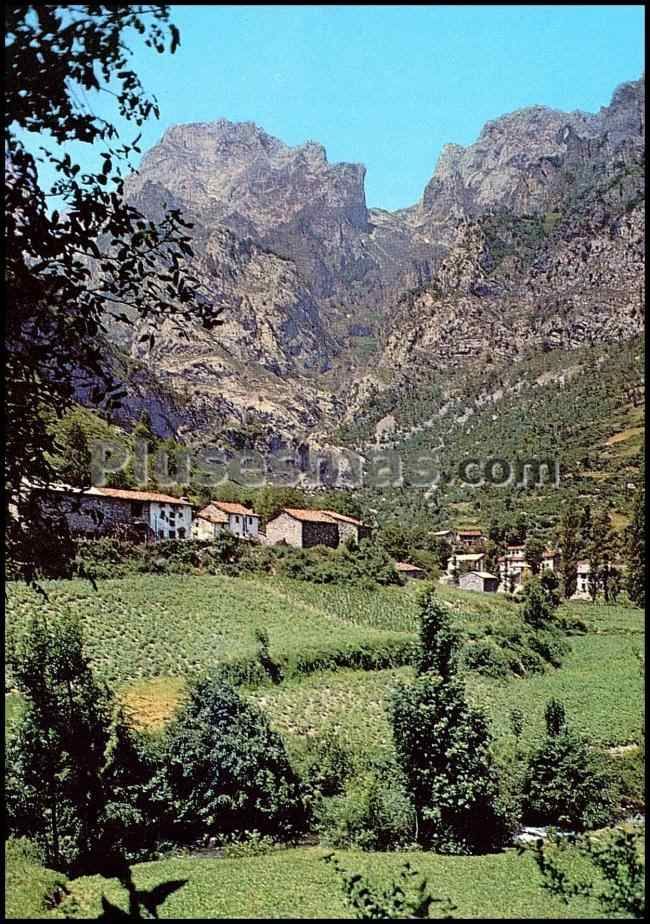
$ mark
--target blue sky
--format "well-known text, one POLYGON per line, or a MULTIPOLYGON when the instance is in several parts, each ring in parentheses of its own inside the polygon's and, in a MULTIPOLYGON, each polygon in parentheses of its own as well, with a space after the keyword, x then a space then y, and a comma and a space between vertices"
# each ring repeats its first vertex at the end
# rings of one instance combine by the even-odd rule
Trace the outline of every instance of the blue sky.
MULTIPOLYGON (((169 124, 214 120, 253 121, 292 146, 313 139, 325 145, 329 160, 361 162, 367 166, 366 189, 368 205, 393 209, 413 204, 421 195, 444 143, 468 144, 476 139, 484 122, 523 106, 542 104, 561 109, 594 111, 609 102, 614 88, 623 81, 638 78, 644 69, 643 6, 482 6, 173 6, 172 18, 181 30, 181 46, 174 56, 161 56, 139 46, 133 60, 146 88, 158 96, 162 117, 144 127, 143 149, 155 143, 169 124)), ((131 139, 137 132, 129 126, 124 136, 131 139)))

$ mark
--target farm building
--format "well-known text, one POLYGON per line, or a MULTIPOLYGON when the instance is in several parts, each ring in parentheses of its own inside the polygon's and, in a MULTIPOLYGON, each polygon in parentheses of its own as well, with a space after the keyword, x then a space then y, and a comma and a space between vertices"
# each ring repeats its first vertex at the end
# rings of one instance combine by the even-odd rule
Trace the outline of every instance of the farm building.
POLYGON ((484 553, 468 553, 464 554, 452 554, 448 560, 447 567, 447 574, 451 577, 455 573, 459 575, 468 571, 478 568, 485 557, 484 553))
POLYGON ((499 578, 487 572, 479 571, 469 571, 459 576, 459 586, 461 589, 481 592, 496 592, 499 584, 499 578))
POLYGON ((526 561, 524 551, 524 546, 509 546, 504 556, 499 557, 498 562, 500 584, 498 589, 503 592, 508 592, 512 593, 522 586, 524 580, 530 573, 530 568, 526 561))
MULTIPOLYGON (((500 584, 499 590, 505 592, 514 592, 523 585, 524 580, 533 572, 525 558, 525 546, 508 546, 505 555, 498 559, 500 584)), ((541 563, 541 571, 558 571, 560 563, 560 552, 556 549, 549 549, 544 551, 541 563)))
POLYGON ((335 548, 339 546, 339 522, 330 515, 321 510, 317 510, 294 508, 285 508, 266 524, 266 540, 268 544, 275 544, 284 543, 300 548, 308 548, 317 545, 323 545, 335 548))
POLYGON ((205 539, 213 538, 222 530, 226 529, 240 538, 251 539, 257 539, 259 532, 259 516, 252 510, 239 503, 219 501, 213 501, 197 513, 193 533, 194 538, 205 539))
POLYGON ((395 562, 395 568, 401 576, 410 579, 423 579, 427 576, 425 570, 410 563, 404 562, 395 562))
POLYGON ((72 536, 94 537, 124 534, 138 534, 143 538, 174 538, 183 539, 190 538, 192 531, 192 507, 187 500, 156 492, 135 491, 102 487, 78 488, 63 484, 54 484, 44 487, 32 486, 31 490, 39 497, 39 505, 46 515, 62 514, 72 536))

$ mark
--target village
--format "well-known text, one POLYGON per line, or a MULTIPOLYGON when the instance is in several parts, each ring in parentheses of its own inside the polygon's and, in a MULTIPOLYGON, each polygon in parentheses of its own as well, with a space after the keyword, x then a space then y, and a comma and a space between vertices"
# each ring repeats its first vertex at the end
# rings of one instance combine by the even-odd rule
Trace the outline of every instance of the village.
MULTIPOLYGON (((126 535, 144 542, 164 540, 214 540, 224 531, 242 540, 267 545, 286 545, 301 549, 323 546, 335 549, 351 540, 357 543, 374 537, 374 529, 359 519, 328 509, 284 507, 266 522, 258 513, 239 502, 215 500, 196 510, 187 497, 176 497, 162 493, 103 487, 80 488, 59 483, 29 488, 44 511, 63 515, 71 536, 87 538, 126 535)), ((462 529, 438 530, 431 535, 448 544, 451 553, 439 582, 475 592, 517 594, 534 570, 527 560, 524 545, 508 545, 497 561, 497 573, 486 570, 486 537, 480 528, 462 529)), ((589 560, 577 562, 577 584, 572 599, 588 599, 590 594, 589 579, 591 571, 589 560)), ((408 561, 395 561, 395 568, 404 579, 421 580, 428 576, 424 569, 408 561)), ((560 566, 561 549, 545 549, 540 564, 540 571, 558 572, 560 566)))

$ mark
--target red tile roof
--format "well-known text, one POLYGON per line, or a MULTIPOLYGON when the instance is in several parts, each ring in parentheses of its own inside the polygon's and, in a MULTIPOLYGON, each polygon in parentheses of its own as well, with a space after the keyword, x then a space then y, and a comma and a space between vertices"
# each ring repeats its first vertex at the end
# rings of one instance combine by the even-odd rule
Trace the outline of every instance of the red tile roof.
POLYGON ((335 519, 355 525, 360 526, 366 526, 361 520, 345 515, 339 513, 335 511, 329 510, 324 510, 320 511, 335 519))
POLYGON ((214 504, 209 504, 198 512, 197 517, 213 523, 228 523, 228 517, 223 511, 216 508, 214 504))
POLYGON ((424 573, 424 569, 409 563, 403 562, 395 562, 395 566, 396 570, 401 571, 416 571, 424 573))
POLYGON ((286 513, 294 519, 305 522, 318 522, 323 523, 336 524, 336 520, 326 512, 321 510, 296 508, 283 508, 282 512, 286 513))
POLYGON ((87 493, 93 493, 97 492, 103 496, 126 500, 149 502, 154 502, 187 506, 191 506, 187 500, 160 493, 154 492, 136 491, 103 487, 96 487, 87 493))
POLYGON ((462 530, 458 529, 460 530, 456 530, 456 533, 461 536, 483 536, 481 529, 470 529, 462 530))
POLYGON ((239 503, 234 502, 214 501, 208 506, 213 506, 227 514, 234 514, 252 516, 257 516, 252 509, 250 509, 239 503))

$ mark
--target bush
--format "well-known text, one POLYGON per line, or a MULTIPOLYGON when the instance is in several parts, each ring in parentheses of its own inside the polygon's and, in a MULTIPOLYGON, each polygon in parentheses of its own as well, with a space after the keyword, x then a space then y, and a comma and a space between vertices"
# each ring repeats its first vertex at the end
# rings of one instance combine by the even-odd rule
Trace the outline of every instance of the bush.
POLYGON ((640 747, 630 752, 610 757, 610 771, 616 795, 616 802, 625 813, 642 813, 645 809, 645 757, 643 749, 640 747))
POLYGON ((317 797, 327 797, 340 794, 353 773, 354 765, 352 752, 343 743, 340 735, 330 728, 315 738, 308 738, 302 755, 301 766, 303 779, 314 791, 317 797))
POLYGON ((222 838, 220 840, 223 845, 223 856, 227 859, 245 859, 250 857, 266 855, 277 849, 277 844, 272 838, 257 831, 244 831, 238 838, 222 838))
POLYGON ((553 614, 553 608, 546 592, 539 578, 533 577, 524 584, 522 595, 522 615, 524 622, 535 629, 543 628, 549 624, 553 614))
POLYGON ((513 662, 502 649, 497 646, 493 640, 488 639, 466 643, 462 651, 462 664, 465 669, 474 671, 485 676, 501 679, 506 678, 511 672, 513 668, 513 662))
POLYGON ((534 652, 538 653, 543 660, 555 667, 560 667, 562 663, 563 659, 570 650, 570 646, 562 636, 558 630, 554 628, 548 628, 530 635, 530 646, 534 652))
POLYGON ((602 757, 595 754, 584 739, 570 732, 567 726, 562 704, 551 700, 546 712, 548 734, 545 741, 529 760, 524 782, 523 803, 524 816, 531 824, 548 824, 581 831, 606 825, 614 815, 614 794, 613 779, 602 757))
POLYGON ((253 830, 282 839, 291 839, 305 829, 307 823, 306 790, 291 767, 284 744, 279 734, 271 730, 267 719, 261 711, 240 697, 220 676, 198 681, 190 691, 189 699, 167 730, 164 754, 164 770, 160 784, 168 795, 169 809, 168 825, 173 839, 188 843, 212 836, 241 834, 253 830))
POLYGON ((370 769, 348 781, 343 794, 324 799, 317 809, 316 829, 330 846, 378 851, 393 850, 414 840, 414 809, 406 791, 405 785, 396 767, 386 766, 382 768, 370 769))

